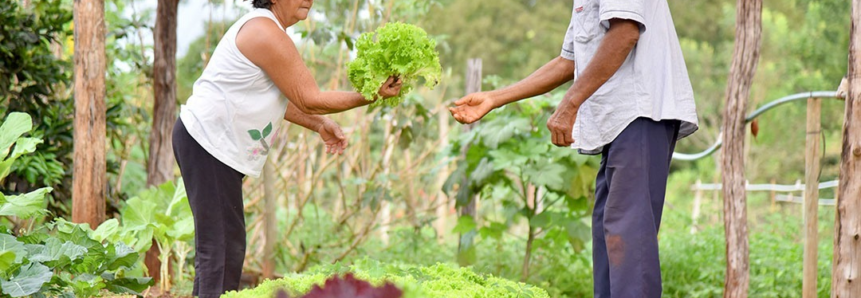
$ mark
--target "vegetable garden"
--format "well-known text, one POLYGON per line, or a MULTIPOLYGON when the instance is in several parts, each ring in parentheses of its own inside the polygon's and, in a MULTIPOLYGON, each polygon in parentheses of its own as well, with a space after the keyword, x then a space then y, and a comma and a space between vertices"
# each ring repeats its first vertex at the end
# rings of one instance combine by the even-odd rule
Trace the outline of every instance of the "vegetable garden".
MULTIPOLYGON (((257 131, 260 138, 275 136, 266 145, 269 155, 262 177, 243 179, 247 244, 241 289, 221 297, 592 297, 591 216, 599 158, 552 145, 545 124, 563 97, 562 89, 495 110, 476 125, 458 126, 446 109, 466 92, 507 86, 556 56, 572 12, 570 1, 510 0, 317 0, 310 18, 287 30, 323 90, 356 90, 374 104, 330 117, 343 127, 350 143, 343 155, 329 155, 318 134, 286 122, 280 128, 257 131), (390 75, 404 80, 400 96, 378 101, 376 90, 390 75)), ((195 272, 194 226, 185 189, 170 148, 171 125, 226 29, 251 6, 240 0, 14 0, 0 2, 0 276, 0 297, 191 297, 195 272), (78 98, 84 89, 95 96, 89 102, 78 98)), ((760 1, 761 50, 743 98, 748 107, 739 108, 741 134, 731 142, 725 138, 724 117, 736 42, 737 2, 729 0, 669 1, 695 92, 701 130, 678 144, 676 152, 737 149, 744 162, 740 169, 721 169, 731 157, 717 154, 673 161, 659 239, 664 297, 850 297, 861 291, 857 282, 859 209, 859 80, 861 37, 861 1, 825 0, 760 1), (811 132, 804 120, 809 110, 802 104, 787 103, 773 112, 757 114, 756 131, 748 134, 744 115, 776 98, 809 90, 838 90, 826 93, 846 99, 820 101, 821 125, 814 133, 818 173, 806 173, 805 144, 811 132), (792 184, 806 177, 819 181, 839 180, 839 187, 823 189, 802 206, 768 192, 748 192, 742 200, 703 189, 703 182, 726 187, 729 182, 792 184), (725 233, 744 225, 746 277, 727 270, 741 256, 725 233), (743 222, 725 212, 727 201, 746 208, 743 222), (819 197, 835 199, 835 206, 819 205, 819 197)), ((789 195, 805 197, 802 187, 789 195)))

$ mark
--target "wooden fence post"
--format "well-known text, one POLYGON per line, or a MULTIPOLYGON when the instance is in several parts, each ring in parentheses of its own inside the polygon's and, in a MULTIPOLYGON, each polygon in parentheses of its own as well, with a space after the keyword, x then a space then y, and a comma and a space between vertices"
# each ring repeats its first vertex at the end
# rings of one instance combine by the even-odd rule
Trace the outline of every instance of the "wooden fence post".
POLYGON ((807 105, 806 143, 805 158, 805 186, 803 210, 804 225, 803 281, 802 298, 817 298, 817 275, 818 231, 818 216, 820 157, 821 152, 820 141, 821 113, 821 100, 817 98, 809 98, 807 105))

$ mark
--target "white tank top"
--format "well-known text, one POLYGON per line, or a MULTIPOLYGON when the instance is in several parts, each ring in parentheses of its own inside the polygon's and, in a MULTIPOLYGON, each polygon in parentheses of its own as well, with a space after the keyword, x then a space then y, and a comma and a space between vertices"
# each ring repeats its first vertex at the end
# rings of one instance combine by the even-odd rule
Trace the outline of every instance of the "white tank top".
POLYGON ((265 16, 280 25, 272 12, 266 9, 256 9, 241 18, 232 25, 220 41, 203 73, 193 86, 193 93, 185 105, 181 107, 180 118, 190 134, 204 149, 221 162, 246 175, 258 177, 269 153, 271 141, 279 128, 287 108, 288 101, 262 69, 246 58, 238 49, 235 42, 238 31, 249 19, 265 16))

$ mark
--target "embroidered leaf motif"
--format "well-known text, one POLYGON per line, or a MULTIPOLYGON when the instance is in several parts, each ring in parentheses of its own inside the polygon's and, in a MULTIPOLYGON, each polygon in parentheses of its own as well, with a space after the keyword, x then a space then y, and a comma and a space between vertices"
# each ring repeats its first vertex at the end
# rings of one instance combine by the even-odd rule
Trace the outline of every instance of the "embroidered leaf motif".
POLYGON ((263 129, 262 136, 263 134, 263 138, 267 138, 270 134, 272 129, 272 124, 271 122, 263 129))
POLYGON ((257 141, 263 138, 260 132, 261 131, 259 131, 255 129, 251 129, 253 130, 249 130, 248 132, 253 140, 256 141, 257 141))

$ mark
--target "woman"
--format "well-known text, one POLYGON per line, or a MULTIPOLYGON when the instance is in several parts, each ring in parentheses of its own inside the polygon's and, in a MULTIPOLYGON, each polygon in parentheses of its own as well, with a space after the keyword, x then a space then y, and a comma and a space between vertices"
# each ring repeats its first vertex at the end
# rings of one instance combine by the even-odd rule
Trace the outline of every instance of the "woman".
MULTIPOLYGON (((318 115, 339 112, 369 104, 359 93, 334 91, 322 92, 304 63, 295 45, 286 33, 286 28, 307 17, 314 0, 252 0, 255 10, 242 17, 230 28, 219 43, 203 73, 194 85, 193 94, 182 108, 173 132, 174 152, 184 180, 194 219, 196 255, 193 295, 201 297, 219 297, 223 292, 238 289, 245 253, 245 229, 242 194, 242 179, 246 176, 259 176, 281 118, 319 133, 325 142, 328 153, 342 153, 348 142, 336 122, 318 115)), ((378 91, 383 99, 399 94, 401 82, 390 77, 378 91)))

